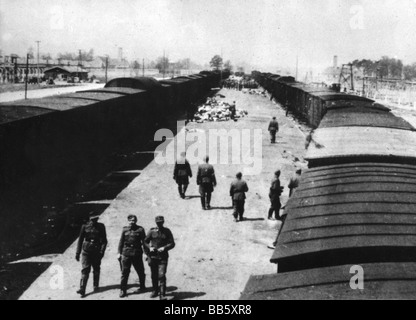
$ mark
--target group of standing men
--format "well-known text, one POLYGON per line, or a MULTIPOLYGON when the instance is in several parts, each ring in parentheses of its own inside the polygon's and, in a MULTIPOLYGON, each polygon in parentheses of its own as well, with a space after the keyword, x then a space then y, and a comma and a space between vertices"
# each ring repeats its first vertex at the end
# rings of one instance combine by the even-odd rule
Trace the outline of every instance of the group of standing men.
MULTIPOLYGON (((205 156, 203 160, 205 162, 199 165, 196 179, 200 195, 202 209, 207 210, 211 209, 211 199, 213 191, 217 184, 214 167, 209 162, 209 156, 205 156)), ((231 183, 230 190, 230 196, 232 200, 234 211, 233 215, 236 222, 244 220, 243 213, 244 215, 245 192, 248 192, 248 187, 246 182, 242 178, 242 174, 240 171, 236 176, 236 180, 231 183)), ((189 180, 192 176, 192 173, 190 165, 186 158, 186 153, 182 152, 180 157, 175 164, 173 177, 177 184, 180 197, 184 199, 185 197, 185 193, 189 184, 189 180)))
MULTIPOLYGON (((118 247, 118 256, 121 272, 120 298, 127 297, 127 284, 132 264, 139 277, 140 286, 136 293, 141 293, 146 290, 145 279, 146 280, 143 259, 144 252, 151 271, 152 284, 153 290, 151 297, 154 298, 159 295, 161 300, 166 298, 166 274, 169 256, 168 251, 175 247, 174 239, 170 229, 164 227, 164 216, 157 216, 155 220, 157 227, 151 228, 146 236, 145 229, 141 226, 137 225, 137 216, 129 214, 128 219, 129 225, 123 228, 118 247)), ((101 261, 104 256, 107 245, 106 229, 103 223, 98 223, 99 216, 91 213, 89 222, 82 226, 79 239, 76 254, 76 260, 79 261, 81 256, 82 266, 80 288, 77 292, 82 297, 86 297, 86 287, 91 269, 93 269, 94 280, 93 282, 94 292, 99 292, 100 271, 101 261)))

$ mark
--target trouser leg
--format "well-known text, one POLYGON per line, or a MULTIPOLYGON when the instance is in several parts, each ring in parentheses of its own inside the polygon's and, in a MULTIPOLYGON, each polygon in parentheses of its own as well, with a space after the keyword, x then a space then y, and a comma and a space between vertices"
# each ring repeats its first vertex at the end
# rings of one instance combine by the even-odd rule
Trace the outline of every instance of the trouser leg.
POLYGON ((159 274, 158 270, 159 268, 159 264, 157 259, 150 259, 149 265, 151 270, 151 274, 153 291, 155 292, 159 292, 159 284, 158 286, 159 274))
POLYGON ((140 287, 145 287, 145 274, 143 260, 141 253, 139 256, 134 257, 133 261, 133 265, 138 275, 140 283, 140 287))
POLYGON ((243 220, 243 217, 245 209, 244 207, 245 205, 245 201, 243 200, 244 201, 239 201, 238 212, 240 221, 241 220, 243 220))
POLYGON ((91 267, 92 265, 91 261, 91 257, 85 254, 82 254, 82 269, 81 273, 80 290, 79 290, 81 294, 85 294, 86 287, 89 279, 89 275, 91 271, 91 267))
POLYGON ((166 278, 167 266, 168 262, 166 261, 162 261, 159 263, 158 270, 158 279, 160 287, 160 290, 159 290, 161 297, 164 297, 166 294, 166 278))
POLYGON ((207 206, 210 206, 211 198, 212 193, 211 192, 207 192, 206 195, 206 202, 207 206))
POLYGON ((183 187, 183 194, 184 196, 186 192, 188 187, 188 184, 184 184, 183 187))
POLYGON ((92 267, 93 267, 93 283, 94 289, 97 289, 99 286, 100 279, 101 261, 102 257, 98 254, 95 258, 94 256, 92 267))
POLYGON ((180 184, 178 184, 178 191, 180 195, 181 197, 182 195, 182 185, 180 184))
POLYGON ((272 218, 273 212, 274 212, 274 208, 272 207, 271 206, 268 212, 268 217, 269 219, 272 218))
POLYGON ((237 200, 233 200, 233 215, 236 220, 238 217, 238 202, 237 200))
POLYGON ((121 261, 122 265, 122 272, 120 288, 122 291, 126 291, 127 289, 128 280, 131 268, 132 263, 132 259, 131 257, 123 256, 121 261))
POLYGON ((205 207, 206 201, 205 196, 206 198, 206 193, 204 192, 202 192, 200 193, 201 197, 201 205, 204 209, 205 207))

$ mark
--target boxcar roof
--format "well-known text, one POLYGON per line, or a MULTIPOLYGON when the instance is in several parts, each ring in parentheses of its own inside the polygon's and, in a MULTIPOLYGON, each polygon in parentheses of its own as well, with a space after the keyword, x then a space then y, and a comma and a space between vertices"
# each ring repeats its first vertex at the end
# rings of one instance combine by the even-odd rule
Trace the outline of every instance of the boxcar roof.
POLYGON ((362 299, 416 299, 416 263, 373 263, 361 265, 364 271, 364 290, 351 290, 350 283, 351 278, 354 274, 350 273, 351 265, 344 265, 340 266, 307 270, 278 274, 251 276, 239 300, 282 300, 333 299, 337 300, 362 299))
POLYGON ((302 174, 301 183, 286 205, 287 218, 279 236, 277 245, 271 260, 272 262, 282 264, 284 270, 297 270, 309 267, 320 267, 352 263, 416 261, 416 166, 400 164, 366 163, 353 163, 341 165, 326 166, 307 170, 302 174))
POLYGON ((94 104, 103 101, 113 99, 128 95, 142 93, 146 91, 136 89, 115 87, 117 88, 106 88, 83 91, 79 91, 75 93, 53 96, 35 99, 19 100, 0 104, 1 112, 1 118, 6 122, 18 120, 47 113, 46 110, 63 111, 94 104))
POLYGON ((358 106, 342 108, 343 109, 329 109, 320 123, 319 128, 324 128, 346 126, 356 126, 377 127, 394 128, 398 129, 415 130, 415 128, 402 118, 396 116, 390 112, 381 111, 381 110, 365 106, 363 108, 359 103, 358 106))
POLYGON ((310 160, 314 160, 326 158, 361 157, 399 157, 416 159, 416 131, 396 129, 395 128, 373 127, 346 126, 348 127, 338 127, 320 128, 315 131, 312 138, 313 139, 309 146, 305 159, 310 160))

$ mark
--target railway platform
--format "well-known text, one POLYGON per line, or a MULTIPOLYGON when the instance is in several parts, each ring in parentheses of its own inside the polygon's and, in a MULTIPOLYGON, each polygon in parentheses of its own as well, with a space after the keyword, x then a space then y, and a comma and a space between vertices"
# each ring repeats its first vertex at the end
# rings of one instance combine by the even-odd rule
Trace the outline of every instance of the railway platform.
MULTIPOLYGON (((226 98, 217 97, 227 102, 236 101, 237 109, 245 109, 249 116, 233 121, 197 123, 189 122, 174 139, 168 137, 161 154, 151 150, 139 153, 136 157, 166 154, 181 135, 199 136, 196 140, 187 142, 187 156, 190 161, 193 174, 185 199, 180 199, 173 176, 174 163, 161 164, 155 159, 140 170, 132 166, 127 166, 116 174, 134 174, 138 176, 113 200, 97 199, 93 203, 107 206, 99 219, 107 228, 108 246, 101 268, 101 290, 97 293, 92 293, 92 276, 88 284, 86 300, 108 300, 119 299, 120 270, 117 258, 117 248, 122 227, 127 225, 127 215, 132 214, 138 215, 138 224, 144 227, 146 231, 155 226, 154 217, 160 214, 165 217, 165 226, 171 230, 175 238, 176 246, 170 253, 167 275, 167 295, 169 299, 230 300, 238 299, 251 275, 271 274, 276 272, 276 265, 269 262, 273 252, 267 247, 275 238, 281 222, 267 220, 269 204, 268 193, 271 180, 275 171, 280 168, 282 174, 280 180, 285 189, 281 197, 282 205, 286 203, 289 191, 287 185, 290 178, 298 167, 306 168, 307 164, 304 160, 307 129, 298 123, 279 106, 267 96, 247 94, 232 89, 222 89, 219 93, 226 98), (218 138, 217 157, 213 156, 215 147, 209 147, 211 162, 214 166, 218 184, 212 196, 211 210, 202 210, 196 180, 197 167, 206 153, 200 150, 193 161, 189 150, 202 149, 210 144, 203 141, 203 137, 209 137, 214 130, 218 138), (246 203, 245 221, 236 223, 233 219, 229 186, 238 171, 245 173, 247 168, 255 165, 261 170, 253 170, 243 176, 249 187, 246 203), (235 145, 251 151, 253 165, 244 163, 243 151, 233 159, 234 149, 230 147, 232 139, 227 136, 235 133, 241 140, 235 145), (277 136, 277 144, 271 144, 267 127, 273 115, 277 117, 280 129, 277 136), (221 161, 221 156, 229 152, 229 161, 221 161), (255 132, 260 133, 260 140, 256 138, 255 132), (225 141, 229 141, 229 146, 224 146, 225 141)), ((75 259, 76 241, 62 254, 45 257, 33 257, 19 263, 33 263, 40 261, 49 263, 49 268, 39 276, 23 294, 20 300, 65 300, 80 299, 76 292, 79 285, 81 266, 75 259)), ((151 286, 150 270, 145 262, 147 292, 139 294, 132 293, 138 288, 137 274, 131 270, 127 300, 150 300, 151 286)))

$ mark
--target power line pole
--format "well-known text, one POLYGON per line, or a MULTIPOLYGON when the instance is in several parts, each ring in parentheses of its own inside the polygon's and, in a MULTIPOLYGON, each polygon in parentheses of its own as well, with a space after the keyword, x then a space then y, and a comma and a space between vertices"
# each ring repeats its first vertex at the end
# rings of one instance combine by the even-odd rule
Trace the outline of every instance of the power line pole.
POLYGON ((144 65, 144 57, 142 60, 142 75, 144 78, 144 68, 145 70, 144 65))
POLYGON ((25 74, 26 74, 25 81, 25 101, 27 98, 27 90, 28 76, 29 60, 29 52, 27 55, 26 67, 25 74))
POLYGON ((107 78, 108 80, 107 76, 108 64, 108 54, 106 57, 105 73, 105 83, 107 83, 107 78))
POLYGON ((37 82, 39 85, 39 75, 40 77, 39 70, 39 43, 42 41, 35 41, 37 44, 37 82))
POLYGON ((163 51, 163 80, 165 77, 165 61, 166 63, 165 58, 165 51, 163 51))
POLYGON ((298 59, 299 61, 298 57, 297 55, 296 60, 296 81, 298 77, 298 61, 299 63, 298 59))

